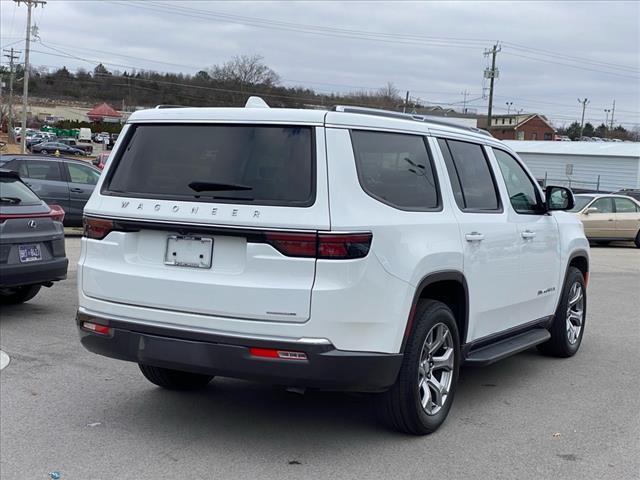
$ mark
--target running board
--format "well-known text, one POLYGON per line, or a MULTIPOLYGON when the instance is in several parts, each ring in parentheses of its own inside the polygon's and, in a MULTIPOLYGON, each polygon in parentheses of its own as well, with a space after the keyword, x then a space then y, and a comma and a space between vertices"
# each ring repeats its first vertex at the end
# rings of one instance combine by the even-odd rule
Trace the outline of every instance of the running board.
POLYGON ((465 360, 465 365, 480 366, 488 365, 525 350, 531 347, 544 342, 550 339, 550 334, 548 330, 543 328, 536 328, 525 332, 476 349, 469 352, 465 360))

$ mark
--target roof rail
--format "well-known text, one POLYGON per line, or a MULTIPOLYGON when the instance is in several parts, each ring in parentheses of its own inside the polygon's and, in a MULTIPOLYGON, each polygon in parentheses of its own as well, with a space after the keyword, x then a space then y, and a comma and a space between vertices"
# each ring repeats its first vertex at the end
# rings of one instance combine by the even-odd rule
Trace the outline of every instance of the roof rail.
POLYGON ((333 107, 333 111, 348 113, 365 114, 393 118, 423 122, 450 127, 472 132, 492 137, 492 136, 488 131, 474 127, 466 126, 450 121, 443 120, 442 117, 403 113, 381 109, 353 106, 338 105, 333 107))
POLYGON ((163 104, 159 104, 161 105, 157 105, 153 108, 158 109, 162 109, 181 108, 190 108, 190 107, 179 105, 163 104))

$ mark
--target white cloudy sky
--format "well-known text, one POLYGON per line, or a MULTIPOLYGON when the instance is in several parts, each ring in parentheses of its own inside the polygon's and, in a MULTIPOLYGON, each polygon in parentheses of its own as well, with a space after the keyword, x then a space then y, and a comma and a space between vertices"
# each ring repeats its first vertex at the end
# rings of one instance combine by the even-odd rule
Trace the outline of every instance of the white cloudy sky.
MULTIPOLYGON (((388 81, 426 103, 460 105, 466 89, 471 106, 485 112, 487 101, 483 99, 483 70, 488 62, 482 52, 498 40, 503 47, 497 58, 500 76, 496 86, 495 111, 506 112, 506 102, 513 102, 513 108, 547 114, 557 126, 579 119, 581 109, 576 98, 589 98, 586 119, 599 125, 615 97, 617 122, 629 127, 640 123, 640 2, 519 1, 404 2, 371 2, 165 1, 49 0, 45 7, 35 9, 34 18, 42 42, 33 46, 32 65, 91 69, 99 59, 110 69, 145 69, 192 73, 240 54, 261 54, 269 66, 279 73, 285 85, 302 85, 326 92, 380 87, 388 81)), ((0 3, 0 39, 3 47, 22 47, 27 9, 9 0, 0 3)))

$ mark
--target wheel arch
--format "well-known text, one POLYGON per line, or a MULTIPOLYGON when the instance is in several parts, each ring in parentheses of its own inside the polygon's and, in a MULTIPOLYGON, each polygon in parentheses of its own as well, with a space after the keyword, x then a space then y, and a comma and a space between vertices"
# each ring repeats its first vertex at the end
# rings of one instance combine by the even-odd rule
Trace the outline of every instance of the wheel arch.
POLYGON ((432 273, 424 277, 418 284, 415 291, 408 319, 405 328, 402 342, 400 352, 404 352, 407 341, 410 337, 413 331, 414 323, 414 317, 418 303, 421 299, 430 299, 440 301, 446 304, 451 309, 455 316, 460 338, 459 339, 461 345, 465 343, 468 330, 469 302, 468 286, 463 273, 455 270, 446 270, 432 273))

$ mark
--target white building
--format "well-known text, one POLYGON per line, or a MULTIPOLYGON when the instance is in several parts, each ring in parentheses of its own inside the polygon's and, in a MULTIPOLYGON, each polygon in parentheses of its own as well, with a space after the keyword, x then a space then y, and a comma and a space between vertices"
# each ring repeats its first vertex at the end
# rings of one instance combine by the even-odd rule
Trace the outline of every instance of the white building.
POLYGON ((598 190, 606 192, 618 190, 622 188, 640 188, 640 143, 604 142, 511 141, 503 141, 517 152, 538 180, 546 180, 547 184, 563 185, 578 189, 598 190))

